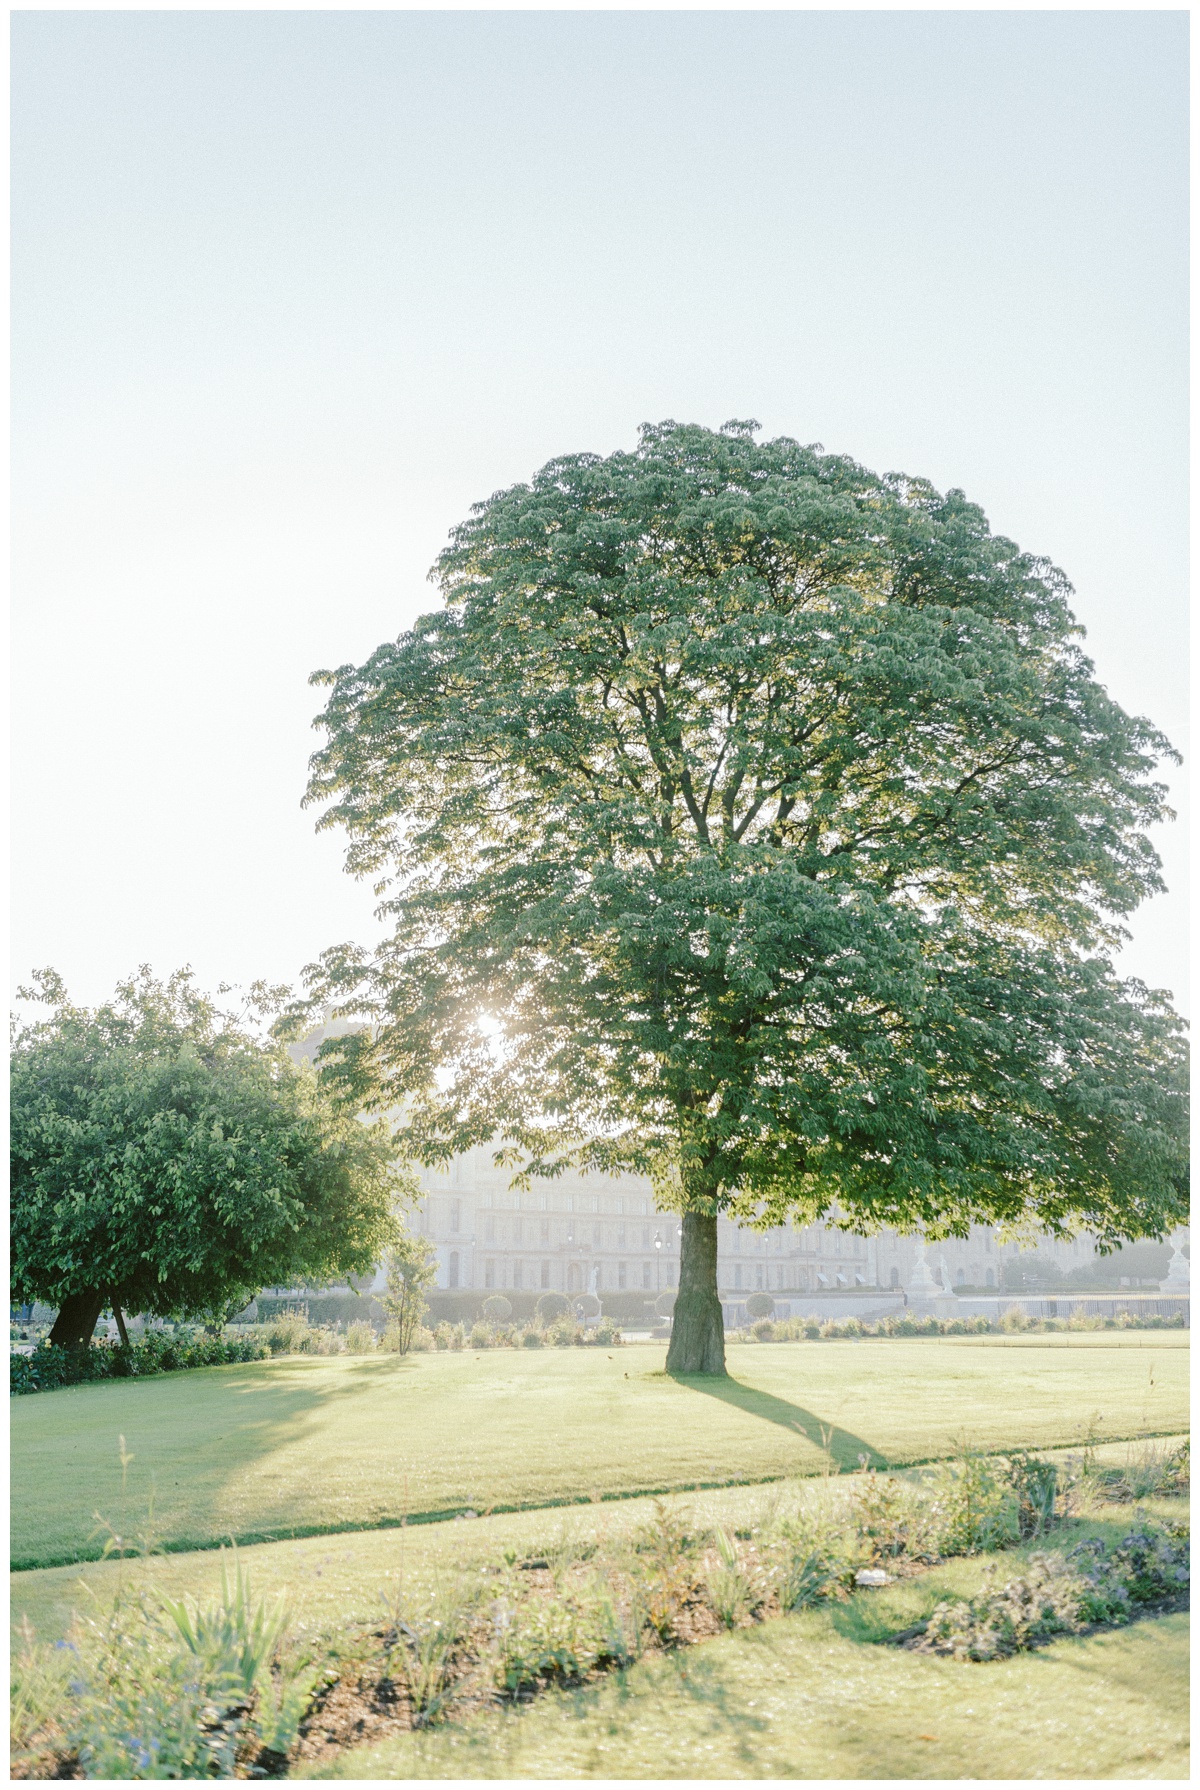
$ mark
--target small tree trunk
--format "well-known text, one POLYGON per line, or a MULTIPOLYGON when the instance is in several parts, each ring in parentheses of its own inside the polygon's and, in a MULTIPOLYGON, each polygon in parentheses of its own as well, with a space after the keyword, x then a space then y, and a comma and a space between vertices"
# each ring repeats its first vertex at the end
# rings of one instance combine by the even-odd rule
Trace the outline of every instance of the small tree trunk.
POLYGON ((123 1314, 120 1307, 114 1301, 112 1308, 121 1343, 128 1346, 129 1339, 123 1314))
POLYGON ((724 1375, 725 1367, 723 1318, 717 1287, 717 1215, 686 1211, 683 1216, 679 1290, 674 1307, 671 1336, 666 1365, 668 1373, 724 1375))
POLYGON ((63 1300, 48 1339, 50 1343, 70 1347, 89 1343, 104 1302, 103 1291, 89 1292, 69 1295, 63 1300))

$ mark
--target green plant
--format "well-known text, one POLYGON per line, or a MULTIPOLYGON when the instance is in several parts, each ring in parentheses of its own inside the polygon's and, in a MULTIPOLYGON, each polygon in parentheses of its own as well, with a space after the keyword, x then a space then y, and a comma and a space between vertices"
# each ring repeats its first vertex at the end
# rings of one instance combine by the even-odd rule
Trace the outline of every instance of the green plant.
POLYGON ((1188 1538, 1185 1529, 1146 1524, 1121 1539, 1110 1550, 1100 1537, 1081 1542, 1064 1557, 1061 1553, 1034 1553, 1022 1573, 998 1585, 996 1566, 987 1567, 981 1591, 975 1598, 943 1602, 932 1612, 919 1646, 929 1651, 950 1653, 960 1658, 982 1661, 1005 1657, 1058 1633, 1074 1632, 1088 1623, 1120 1624, 1128 1620, 1133 1609, 1179 1598, 1189 1583, 1188 1538))
POLYGON ((920 1645, 923 1650, 950 1654, 957 1658, 984 1661, 1009 1656, 1057 1633, 1077 1631, 1083 1624, 1084 1580, 1067 1566, 1061 1555, 1034 1554, 1023 1573, 997 1585, 995 1567, 987 1568, 982 1592, 973 1599, 942 1602, 931 1612, 920 1645))
POLYGON ((545 1339, 541 1330, 535 1326, 529 1326, 521 1334, 520 1340, 523 1347, 530 1349, 541 1349, 544 1345, 545 1339))
POLYGON ((407 1354, 412 1348, 426 1308, 425 1294, 436 1278, 436 1255, 428 1240, 406 1229, 401 1232, 386 1259, 387 1289, 381 1301, 393 1331, 395 1352, 407 1354))
POLYGON ((310 1328, 304 1308, 281 1312, 262 1327, 263 1339, 272 1355, 298 1353, 304 1351, 310 1336, 310 1328))
POLYGON ((548 1326, 568 1313, 570 1309, 569 1300, 561 1293, 552 1291, 542 1292, 537 1301, 535 1309, 538 1318, 543 1326, 548 1326))
POLYGON ((841 1519, 826 1499, 822 1504, 780 1519, 766 1535, 764 1552, 770 1564, 782 1609, 790 1611, 844 1596, 853 1582, 854 1574, 862 1562, 862 1549, 852 1526, 841 1519))
POLYGON ((611 1592, 597 1580, 566 1587, 535 1599, 512 1594, 497 1599, 492 1610, 493 1673, 498 1687, 512 1696, 542 1683, 576 1681, 600 1663, 624 1663, 632 1654, 631 1644, 622 1627, 611 1592))
POLYGON ((495 1335, 493 1329, 486 1324, 480 1322, 474 1324, 467 1339, 468 1346, 474 1349, 486 1349, 494 1345, 495 1335))
POLYGON ((1014 1452, 1007 1457, 1004 1469, 1016 1500, 1017 1536, 1023 1540, 1043 1534, 1053 1525, 1058 1484, 1057 1466, 1026 1450, 1014 1452))
POLYGON ((475 1591, 448 1590, 436 1585, 429 1595, 428 1607, 419 1614, 393 1618, 391 1658, 409 1693, 414 1727, 427 1726, 444 1719, 455 1696, 455 1665, 468 1635, 478 1600, 475 1591))
POLYGON ((724 1627, 732 1629, 750 1617, 759 1601, 754 1577, 743 1562, 735 1541, 724 1528, 718 1527, 714 1532, 714 1543, 717 1559, 705 1574, 705 1585, 712 1608, 724 1627))
POLYGON ((484 1317, 494 1324, 504 1323, 512 1316, 512 1306, 510 1301, 501 1294, 492 1294, 483 1300, 482 1310, 484 1317))
POLYGON ((1017 1502, 1003 1466, 980 1452, 963 1447, 956 1459, 925 1470, 924 1487, 930 1502, 932 1533, 941 1556, 976 1553, 985 1549, 1005 1546, 1017 1538, 1017 1502))
POLYGON ((769 1293, 762 1291, 750 1293, 746 1300, 746 1310, 749 1318, 769 1318, 774 1314, 775 1303, 773 1298, 769 1293))
POLYGON ((635 1533, 632 1550, 639 1569, 635 1595, 641 1620, 664 1644, 675 1637, 683 1607, 695 1588, 696 1576, 691 1556, 695 1545, 683 1514, 672 1510, 660 1500, 655 1500, 653 1518, 635 1533))
POLYGON ((378 1338, 374 1327, 365 1320, 357 1320, 348 1326, 345 1335, 345 1346, 348 1353, 358 1355, 374 1352, 378 1346, 378 1338))
POLYGON ((872 1562, 906 1556, 916 1559, 936 1558, 935 1528, 931 1498, 903 1479, 867 1468, 855 1485, 851 1510, 858 1542, 863 1553, 872 1562))

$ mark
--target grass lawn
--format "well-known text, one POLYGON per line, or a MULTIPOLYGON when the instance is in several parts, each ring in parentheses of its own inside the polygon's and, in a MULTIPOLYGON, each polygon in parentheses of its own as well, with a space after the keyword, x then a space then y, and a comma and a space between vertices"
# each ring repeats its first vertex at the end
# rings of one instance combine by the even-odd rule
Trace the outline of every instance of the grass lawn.
MULTIPOLYGON (((255 1593, 273 1601, 284 1593, 293 1623, 315 1637, 335 1637, 349 1629, 379 1622, 382 1594, 421 1602, 431 1589, 498 1559, 507 1547, 528 1555, 577 1533, 612 1539, 648 1521, 655 1499, 633 1498, 616 1503, 548 1510, 543 1508, 482 1518, 258 1544, 239 1550, 255 1593)), ((77 1611, 92 1614, 109 1606, 121 1576, 177 1599, 188 1596, 204 1603, 218 1595, 223 1561, 216 1550, 202 1550, 121 1562, 114 1559, 10 1574, 10 1614, 17 1629, 27 1620, 38 1638, 53 1641, 65 1636, 77 1611)), ((768 1509, 850 1496, 852 1480, 810 1479, 669 1495, 663 1501, 699 1524, 758 1524, 768 1509)), ((937 1594, 975 1587, 979 1562, 962 1559, 920 1579, 920 1586, 937 1594)), ((1145 1500, 1139 1508, 1167 1520, 1178 1520, 1184 1505, 1178 1499, 1145 1500)), ((911 1593, 916 1580, 872 1597, 870 1608, 885 1612, 911 1593)), ((1123 1465, 1138 1446, 1111 1444, 1095 1450, 1101 1464, 1123 1465)), ((901 1627, 926 1612, 905 1607, 895 1625, 901 1627)))
POLYGON ((661 1343, 592 1350, 506 1351, 371 1358, 293 1358, 35 1394, 12 1402, 12 1550, 14 1566, 31 1568, 98 1557, 96 1513, 137 1528, 153 1491, 155 1528, 163 1546, 202 1549, 230 1536, 246 1541, 363 1530, 423 1515, 510 1508, 691 1486, 767 1479, 854 1467, 864 1452, 880 1466, 944 1457, 964 1439, 979 1448, 1050 1447, 1078 1440, 1090 1426, 1109 1438, 1177 1433, 1187 1424, 1187 1334, 1103 1332, 1008 1338, 945 1338, 731 1347, 729 1381, 672 1381, 663 1372, 661 1343), (126 1514, 120 1517, 119 1435, 132 1453, 126 1514))
POLYGON ((811 1611, 641 1663, 587 1689, 544 1696, 526 1710, 500 1712, 344 1754, 335 1768, 312 1774, 343 1778, 558 1779, 1011 1779, 1186 1778, 1188 1774, 1188 1618, 1185 1613, 1136 1624, 1125 1630, 1061 1641, 1041 1650, 987 1665, 962 1663, 862 1642, 839 1630, 839 1612, 811 1611))

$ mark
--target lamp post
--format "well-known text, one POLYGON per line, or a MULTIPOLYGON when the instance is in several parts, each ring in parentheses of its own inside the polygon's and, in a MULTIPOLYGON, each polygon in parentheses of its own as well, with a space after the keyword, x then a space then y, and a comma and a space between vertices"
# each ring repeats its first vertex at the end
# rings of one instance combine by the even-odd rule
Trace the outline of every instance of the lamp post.
POLYGON ((661 1231, 656 1231, 654 1241, 656 1268, 656 1293, 661 1293, 661 1253, 663 1246, 661 1231))

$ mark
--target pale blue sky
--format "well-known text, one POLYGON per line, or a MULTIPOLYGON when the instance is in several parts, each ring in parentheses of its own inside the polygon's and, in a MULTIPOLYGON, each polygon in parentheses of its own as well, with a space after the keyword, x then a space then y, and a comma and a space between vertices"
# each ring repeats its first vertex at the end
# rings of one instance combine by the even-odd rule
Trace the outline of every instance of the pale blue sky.
MULTIPOLYGON (((136 963, 194 964, 205 979, 295 978, 304 961, 341 938, 375 936, 370 894, 341 873, 342 844, 299 809, 320 695, 305 684, 314 667, 361 658, 435 601, 423 574, 467 506, 562 452, 631 446, 641 420, 758 417, 766 429, 966 489, 1000 530, 1064 566, 1103 681, 1186 745, 1187 14, 1181 13, 74 13, 18 13, 13 30, 14 440, 17 657, 15 971, 52 961, 88 1001, 136 963)), ((1142 909, 1124 967, 1186 999, 1182 826, 1160 840, 1173 892, 1142 909)))

